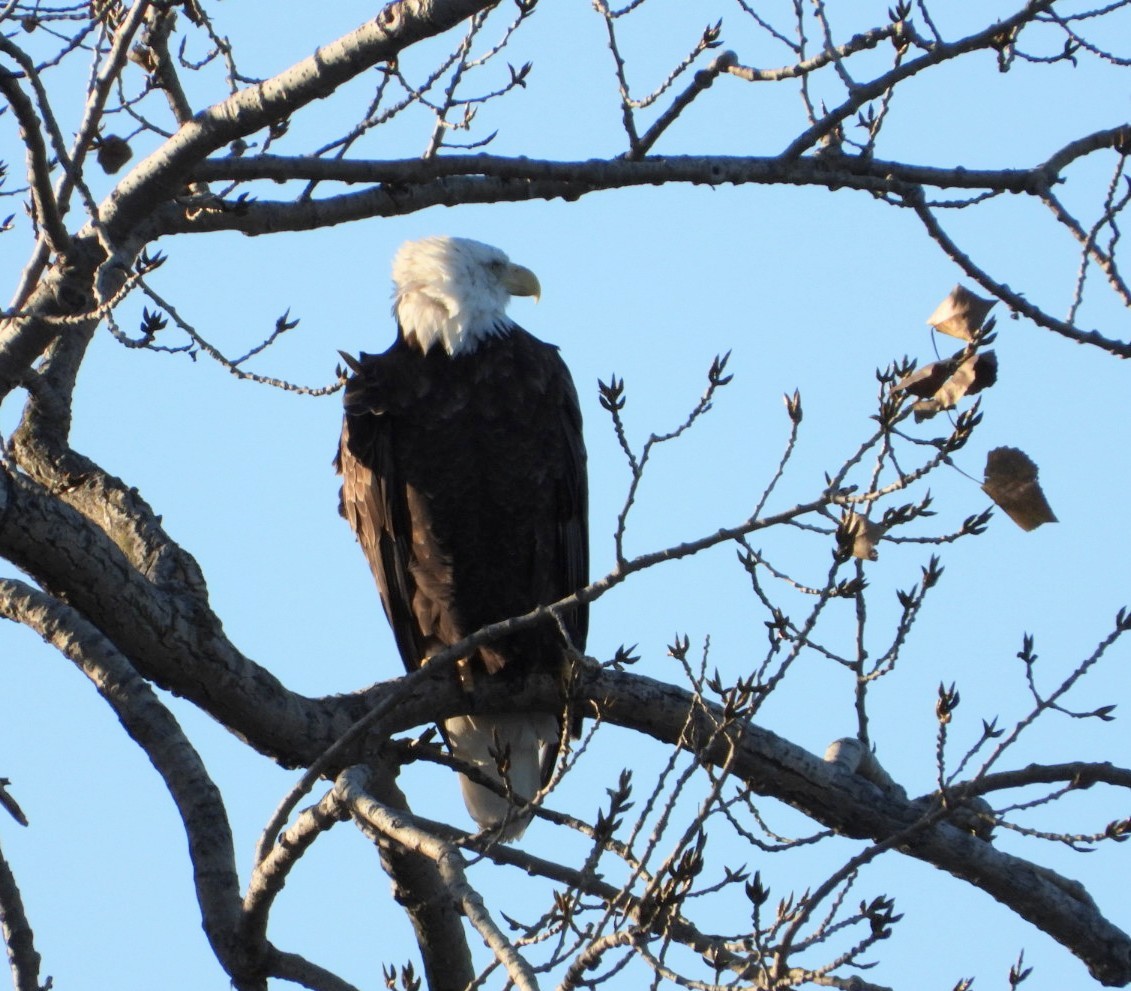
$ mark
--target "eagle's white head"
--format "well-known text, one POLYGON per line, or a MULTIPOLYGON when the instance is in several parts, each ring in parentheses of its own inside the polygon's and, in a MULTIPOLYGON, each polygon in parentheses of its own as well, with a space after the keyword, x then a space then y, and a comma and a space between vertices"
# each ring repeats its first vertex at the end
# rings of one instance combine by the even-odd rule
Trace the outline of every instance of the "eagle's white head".
POLYGON ((394 302, 393 311, 405 339, 426 353, 438 342, 449 355, 472 352, 484 338, 509 331, 515 324, 504 314, 510 297, 514 295, 540 297, 540 285, 533 271, 511 262, 502 250, 470 239, 443 236, 436 236, 404 243, 393 260, 394 302))

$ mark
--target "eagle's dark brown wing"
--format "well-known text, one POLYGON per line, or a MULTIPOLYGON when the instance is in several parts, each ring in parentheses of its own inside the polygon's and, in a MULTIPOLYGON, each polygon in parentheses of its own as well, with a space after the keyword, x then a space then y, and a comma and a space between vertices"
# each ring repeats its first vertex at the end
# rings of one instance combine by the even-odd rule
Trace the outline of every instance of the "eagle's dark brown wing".
MULTIPOLYGON (((486 340, 472 353, 453 358, 436 349, 424 355, 400 341, 382 355, 363 356, 346 388, 344 421, 338 463, 342 478, 342 511, 355 532, 373 572, 404 663, 411 671, 425 658, 482 626, 557 600, 585 585, 588 577, 587 484, 580 411, 573 383, 556 349, 518 330, 486 340)), ((491 672, 559 664, 564 646, 558 630, 548 625, 522 632, 480 651, 475 662, 491 672)), ((585 649, 588 609, 579 606, 566 617, 566 627, 577 650, 585 649)))

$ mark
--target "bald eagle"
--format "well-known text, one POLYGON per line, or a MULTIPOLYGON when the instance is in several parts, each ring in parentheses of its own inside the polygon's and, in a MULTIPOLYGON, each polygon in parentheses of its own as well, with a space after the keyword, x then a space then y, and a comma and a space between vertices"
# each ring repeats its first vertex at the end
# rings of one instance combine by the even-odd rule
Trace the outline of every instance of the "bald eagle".
MULTIPOLYGON (((577 393, 557 348, 533 337, 505 315, 510 296, 540 296, 538 278, 496 248, 463 238, 432 237, 402 245, 393 262, 394 307, 399 336, 386 352, 348 360, 354 373, 346 384, 344 421, 337 463, 342 478, 341 511, 354 530, 373 573, 404 664, 410 672, 443 649, 484 626, 557 601, 588 582, 586 459, 577 393)), ((547 712, 522 712, 448 718, 441 729, 455 756, 500 783, 496 753, 509 752, 507 775, 512 794, 527 801, 551 778, 560 741, 560 720, 547 712)), ((495 676, 514 683, 531 669, 558 670, 568 647, 583 651, 589 622, 585 605, 563 614, 564 631, 553 623, 530 628, 479 648, 458 668, 466 687, 476 677, 495 676)), ((499 794, 460 775, 467 810, 482 828, 499 827, 503 840, 520 837, 529 820, 499 794)))

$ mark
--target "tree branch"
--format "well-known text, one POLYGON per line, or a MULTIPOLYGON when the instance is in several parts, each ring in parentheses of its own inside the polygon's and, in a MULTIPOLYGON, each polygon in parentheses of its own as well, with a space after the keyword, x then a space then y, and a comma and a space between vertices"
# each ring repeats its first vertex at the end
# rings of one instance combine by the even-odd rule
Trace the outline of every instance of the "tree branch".
POLYGON ((494 925, 488 919, 484 923, 481 903, 476 907, 477 893, 467 885, 459 864, 452 859, 454 850, 442 850, 432 842, 418 843, 423 834, 407 827, 408 801, 397 786, 391 771, 383 762, 371 765, 366 788, 359 791, 357 779, 342 775, 335 784, 333 795, 376 843, 383 867, 393 883, 395 899, 405 908, 414 929, 430 991, 460 991, 474 984, 475 973, 463 923, 465 913, 487 939, 494 925))
POLYGON ((0 552, 53 593, 63 593, 79 613, 100 618, 101 631, 147 678, 187 698, 285 766, 306 766, 366 711, 366 699, 360 695, 314 701, 287 691, 273 675, 241 654, 224 635, 222 624, 195 592, 160 587, 136 569, 104 530, 30 479, 0 467, 0 552))
POLYGON ((113 709, 129 735, 142 748, 166 784, 185 828, 204 928, 217 957, 230 975, 237 976, 248 966, 236 953, 235 937, 240 903, 233 841, 222 799, 199 757, 170 712, 115 647, 75 609, 19 581, 0 578, 0 615, 31 627, 79 667, 113 709))
POLYGON ((2 931, 12 975, 15 991, 41 991, 39 981, 40 956, 35 949, 33 933, 26 916, 18 885, 6 859, 0 850, 0 931, 2 931))
POLYGON ((302 813, 293 826, 286 830, 264 856, 258 859, 252 873, 244 899, 240 927, 241 938, 246 946, 265 946, 269 914, 276 898, 281 892, 292 869, 317 838, 337 823, 349 817, 342 813, 341 806, 330 792, 322 800, 302 813))
POLYGON ((919 57, 897 65, 892 69, 869 82, 850 87, 849 97, 839 106, 827 113, 805 132, 792 141, 782 154, 784 158, 796 158, 811 150, 868 102, 879 97, 907 79, 927 69, 973 51, 995 47, 1001 38, 1029 23, 1041 11, 1051 6, 1053 0, 1027 0, 1023 7, 1010 17, 995 21, 982 30, 954 42, 941 42, 931 46, 927 52, 919 57))
POLYGON ((1034 323, 1076 343, 1091 345, 1121 358, 1131 358, 1131 342, 1121 341, 1106 337, 1095 330, 1085 331, 1052 316, 1006 285, 993 278, 979 266, 951 239, 921 195, 908 196, 909 205, 919 217, 930 236, 963 271, 987 291, 1003 301, 1014 311, 1026 317, 1034 323))
MULTIPOLYGON (((204 161, 192 171, 193 178, 203 181, 301 180, 350 183, 419 184, 442 178, 479 177, 515 183, 558 183, 558 195, 673 182, 713 185, 767 184, 847 186, 882 193, 903 184, 949 189, 965 189, 1037 194, 1056 178, 1048 169, 1055 156, 1033 168, 992 170, 922 166, 861 156, 842 156, 834 160, 806 158, 792 161, 780 156, 651 156, 636 160, 622 158, 561 161, 479 154, 439 156, 433 159, 355 160, 273 156, 228 157, 204 161)), ((1101 143, 1091 151, 1109 147, 1101 143)))
POLYGON ((35 219, 51 252, 61 256, 68 250, 70 239, 62 220, 50 181, 50 165, 38 118, 30 100, 20 87, 16 75, 0 66, 0 89, 19 123, 20 135, 26 149, 28 180, 31 191, 35 219))
MULTIPOLYGON (((1083 889, 1037 865, 995 849, 992 845, 946 822, 912 831, 901 850, 975 885, 1048 934, 1080 958, 1099 982, 1115 987, 1131 982, 1131 939, 1102 916, 1091 900, 1071 893, 1083 889)), ((760 727, 747 724, 736 735, 732 773, 746 781, 755 792, 780 799, 840 833, 880 842, 924 820, 925 806, 883 792, 866 780, 846 773, 760 727)), ((723 718, 721 708, 669 685, 624 672, 586 670, 579 678, 580 696, 601 707, 602 719, 630 727, 668 743, 678 743, 677 729, 690 719, 695 727, 691 739, 707 739, 715 720, 723 718)), ((725 750, 718 745, 702 757, 717 764, 726 759, 725 750)))
POLYGON ((356 987, 324 968, 317 965, 296 954, 284 952, 271 947, 265 963, 265 968, 271 977, 296 983, 313 991, 359 991, 356 987))
POLYGON ((155 204, 175 197, 193 168, 214 151, 287 117, 311 102, 332 93, 339 86, 380 62, 389 61, 405 48, 438 34, 492 5, 492 0, 395 0, 384 7, 376 17, 269 80, 237 91, 229 98, 197 114, 156 151, 137 165, 123 180, 101 210, 107 232, 115 243, 122 242, 135 227, 144 223, 155 204))

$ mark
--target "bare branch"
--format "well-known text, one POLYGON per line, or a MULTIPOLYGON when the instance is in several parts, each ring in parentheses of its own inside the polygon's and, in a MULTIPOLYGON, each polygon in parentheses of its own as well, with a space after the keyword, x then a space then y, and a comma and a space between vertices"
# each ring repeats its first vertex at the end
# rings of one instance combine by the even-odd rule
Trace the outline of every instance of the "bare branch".
POLYGON ((69 248, 69 236, 62 222, 59 209, 50 182, 50 166, 39 123, 30 100, 20 88, 16 75, 0 67, 0 89, 20 123, 20 134, 27 152, 29 185, 32 191, 35 216, 50 252, 61 255, 69 248))
POLYGON ((333 794, 328 792, 320 802, 304 811, 292 827, 285 831, 268 851, 257 857, 244 899, 240 928, 241 939, 246 945, 258 947, 265 945, 269 913, 276 898, 281 892, 291 870, 316 839, 338 822, 347 818, 333 794))
POLYGON ((115 243, 125 239, 133 228, 144 221, 155 203, 174 198, 190 172, 211 153, 290 114, 376 64, 392 59, 404 48, 446 30, 490 5, 484 0, 395 0, 370 21, 270 80, 238 91, 226 100, 198 114, 159 150, 136 167, 119 184, 114 202, 103 205, 103 219, 108 234, 115 243))
POLYGON ((87 675, 163 778, 184 824, 205 931, 216 953, 230 974, 238 974, 243 966, 234 954, 233 940, 239 915, 239 896, 232 836, 222 800, 197 754, 166 707, 116 648, 75 609, 18 580, 0 580, 0 615, 31 627, 68 657, 87 675))
POLYGON ((0 851, 0 933, 2 931, 12 975, 15 991, 41 991, 39 980, 40 957, 34 946, 34 936, 26 915, 19 889, 8 862, 0 851))
MULTIPOLYGON (((390 768, 374 764, 368 774, 362 769, 340 774, 332 794, 353 814, 360 828, 377 843, 383 866, 392 880, 398 900, 405 905, 415 931, 430 989, 437 991, 461 991, 475 981, 470 951, 462 928, 465 911, 477 926, 504 951, 516 957, 505 938, 496 936, 494 925, 478 903, 478 894, 467 885, 456 850, 445 843, 439 847, 422 831, 415 829, 406 799, 394 781, 390 768)), ((515 961, 516 973, 525 974, 525 965, 520 958, 515 961)))
POLYGON ((858 52, 873 49, 883 42, 907 31, 906 24, 902 28, 893 23, 855 36, 846 43, 833 49, 826 49, 803 61, 773 69, 759 69, 739 64, 727 65, 725 71, 747 82, 778 82, 782 80, 801 77, 811 74, 835 61, 841 61, 858 52))
POLYGON ((193 176, 202 181, 232 180, 236 181, 305 179, 349 183, 424 183, 443 178, 479 177, 529 183, 558 184, 558 191, 507 197, 528 199, 581 194, 602 189, 684 182, 706 185, 748 184, 844 185, 876 192, 896 191, 907 185, 936 187, 942 189, 985 189, 1035 194, 1046 188, 1050 178, 1048 162, 1031 169, 983 170, 920 166, 859 156, 845 156, 834 161, 806 159, 791 161, 778 157, 738 156, 652 156, 638 161, 624 158, 607 160, 561 161, 479 155, 445 155, 425 162, 418 159, 375 161, 258 156, 207 160, 194 169, 193 176))
POLYGON ((909 61, 902 62, 889 71, 867 83, 854 85, 849 88, 850 95, 841 105, 825 114, 805 132, 792 141, 782 154, 785 159, 795 158, 814 148, 868 102, 882 96, 903 81, 923 71, 973 51, 995 47, 1002 35, 1013 31, 1031 20, 1036 13, 1051 6, 1053 0, 1029 0, 1018 12, 956 42, 940 42, 932 45, 926 53, 909 61))
POLYGON ((691 84, 674 100, 671 105, 638 141, 636 145, 627 157, 633 160, 638 159, 646 155, 660 137, 693 102, 697 97, 710 88, 719 75, 731 69, 737 56, 732 51, 723 53, 713 60, 708 67, 696 73, 691 84))
POLYGON ((911 196, 908 203, 921 220, 930 236, 967 275, 985 289, 1004 302, 1014 311, 1026 317, 1034 323, 1077 343, 1088 344, 1121 358, 1131 357, 1131 343, 1106 337, 1095 330, 1083 331, 1070 324, 1053 317, 1018 293, 992 277, 972 260, 947 234, 931 210, 923 201, 921 196, 911 196))

